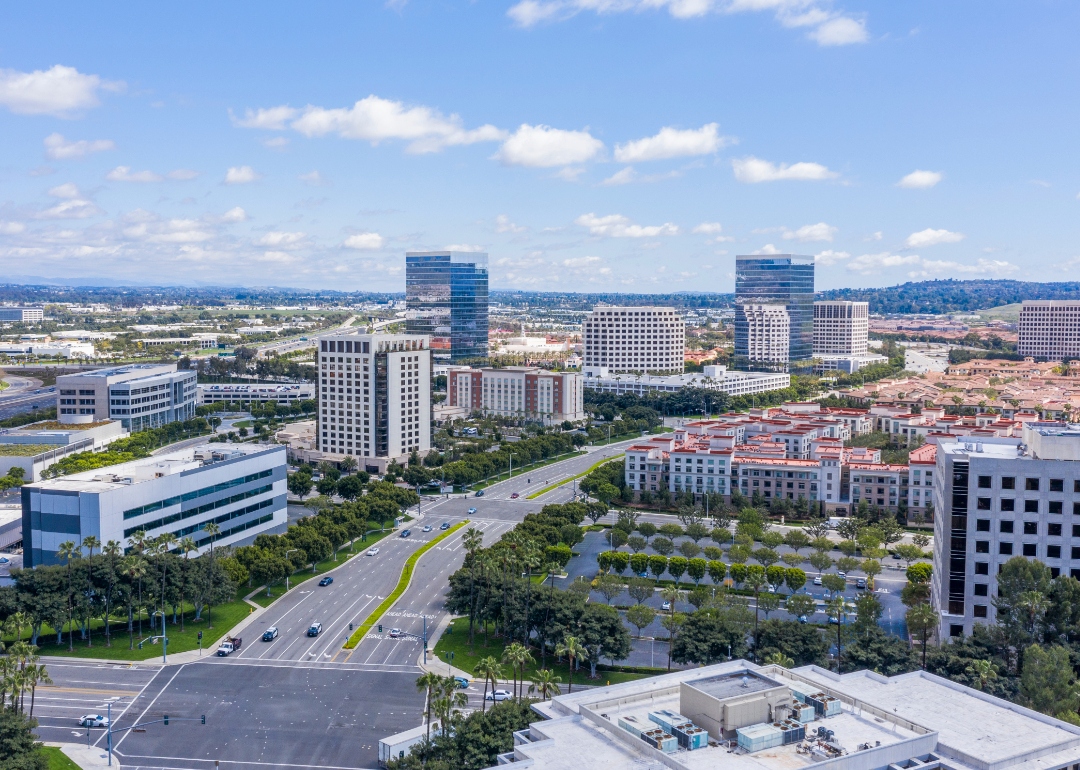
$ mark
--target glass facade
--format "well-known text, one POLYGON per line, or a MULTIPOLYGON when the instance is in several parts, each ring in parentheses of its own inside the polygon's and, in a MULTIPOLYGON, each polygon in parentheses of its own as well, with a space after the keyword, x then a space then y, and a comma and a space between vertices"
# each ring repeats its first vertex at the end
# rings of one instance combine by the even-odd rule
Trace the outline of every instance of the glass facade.
POLYGON ((407 333, 429 335, 432 356, 454 362, 488 357, 488 256, 484 252, 406 252, 406 271, 407 333))
MULTIPOLYGON (((737 256, 736 261, 736 304, 781 305, 787 309, 790 321, 788 362, 775 367, 794 372, 809 372, 812 368, 813 347, 814 257, 787 255, 769 255, 765 256, 737 256)), ((752 361, 749 354, 749 331, 745 316, 736 312, 735 335, 735 364, 737 369, 763 368, 760 362, 752 361)))

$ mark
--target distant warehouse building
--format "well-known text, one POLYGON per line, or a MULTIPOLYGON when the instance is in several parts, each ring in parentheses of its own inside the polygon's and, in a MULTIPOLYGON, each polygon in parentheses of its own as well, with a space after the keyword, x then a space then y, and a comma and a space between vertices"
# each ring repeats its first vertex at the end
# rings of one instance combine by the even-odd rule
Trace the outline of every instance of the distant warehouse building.
POLYGON ((209 444, 23 486, 21 490, 24 561, 25 567, 61 563, 56 554, 61 543, 96 536, 103 545, 114 539, 126 547, 129 536, 143 530, 151 540, 165 533, 193 538, 200 551, 209 547, 211 539, 205 532, 206 525, 215 521, 221 532, 212 540, 216 546, 249 543, 257 534, 284 531, 287 525, 286 498, 286 448, 279 446, 209 444))
POLYGON ((43 321, 43 307, 15 306, 0 306, 0 322, 12 322, 37 323, 43 321))
POLYGON ((195 416, 196 394, 196 371, 178 370, 176 364, 131 364, 123 366, 84 372, 56 377, 58 420, 62 423, 92 423, 111 419, 120 421, 126 430, 135 431, 190 419, 195 416))
POLYGON ((243 403, 259 403, 272 401, 280 406, 285 406, 305 400, 314 400, 316 396, 316 386, 312 384, 284 385, 246 385, 226 384, 222 385, 197 385, 197 404, 208 405, 222 401, 228 405, 237 405, 243 403))
POLYGON ((703 372, 672 375, 650 375, 616 374, 602 368, 585 371, 584 387, 603 392, 643 394, 653 391, 668 392, 677 392, 684 388, 691 387, 725 392, 732 396, 751 395, 790 387, 790 375, 785 373, 732 371, 721 365, 703 367, 703 372))

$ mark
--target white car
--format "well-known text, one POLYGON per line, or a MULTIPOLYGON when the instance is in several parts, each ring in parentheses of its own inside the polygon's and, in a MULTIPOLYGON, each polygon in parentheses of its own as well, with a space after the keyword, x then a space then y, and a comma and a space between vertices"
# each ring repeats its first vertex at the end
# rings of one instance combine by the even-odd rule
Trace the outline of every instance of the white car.
POLYGON ((664 602, 662 606, 662 610, 665 611, 670 611, 671 609, 671 603, 669 602, 664 602))
POLYGON ((511 692, 505 690, 497 689, 487 693, 486 700, 501 701, 510 699, 513 697, 511 692))
POLYGON ((813 585, 818 586, 822 585, 822 580, 820 576, 816 576, 813 581, 813 585))
POLYGON ((379 553, 379 549, 378 547, 374 547, 370 549, 369 549, 367 553, 368 556, 374 556, 378 554, 379 553))
POLYGON ((80 717, 79 722, 79 726, 90 727, 109 727, 109 721, 107 717, 93 714, 80 717))

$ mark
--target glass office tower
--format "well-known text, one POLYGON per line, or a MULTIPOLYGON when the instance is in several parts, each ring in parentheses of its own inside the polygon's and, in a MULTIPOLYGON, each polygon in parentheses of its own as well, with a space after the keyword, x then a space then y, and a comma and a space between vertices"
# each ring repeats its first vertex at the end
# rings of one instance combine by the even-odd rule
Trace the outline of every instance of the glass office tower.
POLYGON ((487 253, 442 251, 438 252, 406 252, 406 290, 407 318, 406 329, 408 333, 429 335, 432 354, 435 358, 456 362, 488 356, 488 257, 487 253))
POLYGON ((735 364, 738 369, 769 369, 803 373, 812 370, 813 342, 814 258, 794 255, 765 255, 759 256, 737 256, 736 261, 736 306, 751 305, 784 306, 790 319, 787 361, 768 361, 756 360, 752 348, 747 314, 736 311, 735 336, 735 364))

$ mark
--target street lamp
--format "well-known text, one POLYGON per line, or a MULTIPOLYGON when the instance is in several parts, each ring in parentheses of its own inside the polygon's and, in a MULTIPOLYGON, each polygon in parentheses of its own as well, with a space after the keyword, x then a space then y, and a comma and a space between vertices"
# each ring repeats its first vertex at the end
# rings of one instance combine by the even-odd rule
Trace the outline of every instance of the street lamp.
MULTIPOLYGON (((284 557, 287 562, 288 556, 289 553, 298 551, 300 549, 288 549, 285 553, 284 557)), ((287 585, 286 590, 287 592, 289 589, 289 573, 286 576, 286 581, 287 585)))

